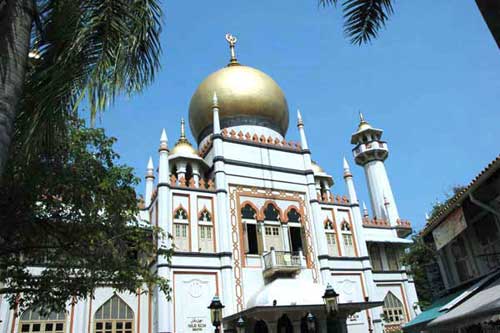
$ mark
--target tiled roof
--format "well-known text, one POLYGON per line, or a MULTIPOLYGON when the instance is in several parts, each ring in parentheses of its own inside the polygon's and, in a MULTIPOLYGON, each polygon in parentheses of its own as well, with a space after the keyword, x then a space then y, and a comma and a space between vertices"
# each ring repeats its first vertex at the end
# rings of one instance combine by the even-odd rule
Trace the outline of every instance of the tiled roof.
POLYGON ((500 154, 495 159, 488 164, 463 190, 453 196, 449 201, 446 206, 441 209, 435 216, 428 221, 426 225, 422 231, 422 234, 426 234, 432 230, 436 226, 446 217, 451 213, 454 208, 461 204, 462 201, 466 198, 468 193, 472 190, 479 186, 485 180, 494 172, 498 169, 500 169, 500 154))

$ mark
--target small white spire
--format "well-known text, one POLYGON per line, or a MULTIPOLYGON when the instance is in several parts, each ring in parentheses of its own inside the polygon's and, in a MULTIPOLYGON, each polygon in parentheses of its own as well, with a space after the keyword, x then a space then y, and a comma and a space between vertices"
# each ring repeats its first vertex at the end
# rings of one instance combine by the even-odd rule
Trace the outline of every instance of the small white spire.
POLYGON ((218 105, 218 98, 216 93, 215 90, 213 94, 212 105, 213 107, 217 107, 218 105))
POLYGON ((168 142, 168 140, 165 128, 163 128, 160 139, 160 143, 164 143, 167 144, 168 142))
POLYGON ((148 161, 147 168, 148 172, 150 170, 154 170, 154 167, 152 157, 150 156, 148 161))
POLYGON ((359 112, 360 122, 365 122, 365 119, 363 114, 360 110, 359 112))
POLYGON ((363 214, 364 216, 368 216, 368 210, 365 202, 363 200, 363 214))
POLYGON ((430 217, 429 216, 427 212, 425 212, 425 220, 428 221, 430 217))
POLYGON ((344 155, 343 160, 343 165, 344 171, 349 171, 350 169, 349 165, 346 158, 345 157, 344 155))
POLYGON ((299 125, 303 125, 303 121, 301 113, 299 109, 297 109, 297 124, 299 125))

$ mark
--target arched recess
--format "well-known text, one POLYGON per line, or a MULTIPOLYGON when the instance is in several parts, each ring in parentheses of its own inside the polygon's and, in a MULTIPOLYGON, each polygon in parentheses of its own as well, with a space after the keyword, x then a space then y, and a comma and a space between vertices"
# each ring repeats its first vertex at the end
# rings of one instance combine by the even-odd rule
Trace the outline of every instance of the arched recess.
POLYGON ((187 210, 181 204, 174 210, 173 215, 174 220, 188 220, 189 218, 189 214, 187 210))
POLYGON ((290 320, 286 314, 283 314, 278 321, 277 326, 277 332, 280 333, 293 333, 293 326, 290 320))
POLYGON ((266 323, 262 320, 260 320, 256 322, 254 328, 254 333, 268 333, 268 329, 266 323))
POLYGON ((340 224, 340 231, 342 239, 343 245, 343 252, 345 256, 352 257, 357 256, 357 252, 355 246, 354 237, 352 232, 352 228, 350 223, 344 219, 340 224))
POLYGON ((260 217, 260 213, 258 209, 255 204, 250 201, 244 201, 244 202, 240 204, 241 210, 241 218, 244 219, 261 220, 260 217))
POLYGON ((260 211, 260 218, 261 216, 264 220, 271 221, 283 221, 284 219, 282 215, 282 211, 281 210, 275 202, 271 200, 267 200, 262 207, 260 211))
POLYGON ((283 218, 283 222, 291 222, 302 223, 302 214, 300 213, 300 209, 293 205, 291 205, 285 210, 283 218))
POLYGON ((94 317, 94 333, 134 333, 134 312, 119 296, 115 294, 96 310, 94 317))
POLYGON ((29 308, 21 314, 19 324, 19 333, 64 333, 66 330, 66 316, 64 312, 56 313, 52 313, 44 315, 40 314, 38 309, 29 308))
POLYGON ((384 319, 386 326, 393 326, 397 327, 401 326, 401 324, 405 323, 405 317, 403 304, 390 290, 386 295, 384 299, 383 309, 384 319))

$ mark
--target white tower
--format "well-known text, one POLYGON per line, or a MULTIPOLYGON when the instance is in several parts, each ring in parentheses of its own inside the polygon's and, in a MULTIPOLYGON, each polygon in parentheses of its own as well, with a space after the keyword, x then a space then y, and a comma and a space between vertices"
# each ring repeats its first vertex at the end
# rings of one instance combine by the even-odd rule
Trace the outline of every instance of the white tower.
POLYGON ((354 144, 353 153, 356 163, 364 168, 374 217, 378 219, 386 219, 394 226, 399 218, 399 214, 385 167, 384 162, 388 155, 388 150, 387 143, 381 140, 382 130, 374 128, 366 121, 360 112, 360 123, 357 130, 351 137, 351 144, 354 144))

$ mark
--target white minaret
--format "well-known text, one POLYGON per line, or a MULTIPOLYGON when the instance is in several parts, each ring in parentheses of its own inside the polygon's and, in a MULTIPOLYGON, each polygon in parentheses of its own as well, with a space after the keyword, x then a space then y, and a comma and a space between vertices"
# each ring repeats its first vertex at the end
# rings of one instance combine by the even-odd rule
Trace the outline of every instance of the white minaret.
MULTIPOLYGON (((226 177, 222 136, 219 115, 219 104, 216 92, 214 92, 212 100, 213 124, 213 133, 212 137, 214 153, 213 164, 216 191, 217 217, 216 225, 218 226, 218 251, 222 253, 231 253, 232 249, 230 241, 231 229, 230 217, 229 212, 228 186, 226 177)), ((221 269, 222 295, 220 295, 225 306, 224 313, 225 315, 234 313, 236 309, 235 298, 233 293, 234 285, 231 257, 223 255, 220 259, 223 269, 221 269)))
POLYGON ((388 150, 387 143, 381 140, 382 130, 374 128, 366 121, 360 112, 360 123, 356 132, 352 135, 351 144, 354 144, 353 153, 356 163, 364 168, 374 217, 378 219, 386 219, 394 226, 399 218, 398 211, 392 190, 385 167, 384 162, 388 155, 388 150))
POLYGON ((299 132, 301 146, 303 150, 304 166, 306 173, 306 180, 307 184, 309 201, 312 214, 312 228, 315 235, 314 239, 316 240, 317 256, 324 258, 319 260, 320 269, 322 278, 324 285, 330 281, 329 271, 320 268, 328 267, 328 259, 326 259, 328 255, 327 241, 320 213, 321 209, 318 200, 317 201, 316 187, 312 165, 311 154, 309 150, 302 116, 299 110, 297 110, 297 125, 299 132))
POLYGON ((153 191, 154 181, 155 178, 154 173, 154 169, 152 157, 149 157, 149 162, 148 160, 146 175, 145 179, 146 179, 145 200, 145 206, 148 207, 151 203, 151 199, 153 191))
MULTIPOLYGON (((159 163, 158 182, 157 186, 158 190, 157 198, 158 204, 158 219, 157 224, 166 234, 171 232, 170 227, 170 200, 169 174, 168 145, 168 141, 165 129, 163 129, 160 140, 159 155, 159 163)), ((172 302, 168 300, 164 293, 156 286, 156 296, 157 305, 156 309, 157 333, 164 333, 173 332, 173 318, 171 316, 173 312, 172 302)), ((171 274, 167 259, 159 253, 157 261, 157 269, 158 275, 171 280, 171 274)), ((170 245, 166 236, 158 240, 158 249, 167 249, 170 245)))

